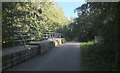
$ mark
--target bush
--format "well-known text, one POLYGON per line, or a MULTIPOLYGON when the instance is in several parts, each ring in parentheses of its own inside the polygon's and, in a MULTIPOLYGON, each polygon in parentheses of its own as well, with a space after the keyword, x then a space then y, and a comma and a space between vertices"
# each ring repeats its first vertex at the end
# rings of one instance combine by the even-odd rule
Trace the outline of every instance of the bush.
POLYGON ((118 70, 116 57, 116 53, 117 53, 115 49, 113 48, 108 48, 103 45, 97 44, 92 43, 94 42, 86 42, 88 43, 84 43, 80 44, 81 50, 82 59, 83 65, 83 70, 92 71, 117 71, 118 70))

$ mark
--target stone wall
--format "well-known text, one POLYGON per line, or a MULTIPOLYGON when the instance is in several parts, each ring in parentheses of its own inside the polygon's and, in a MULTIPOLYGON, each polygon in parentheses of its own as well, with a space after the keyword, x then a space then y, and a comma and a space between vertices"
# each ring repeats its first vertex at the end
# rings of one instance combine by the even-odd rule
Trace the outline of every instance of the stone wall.
POLYGON ((4 70, 8 68, 16 65, 29 59, 37 55, 38 55, 42 54, 46 52, 52 48, 60 45, 65 43, 65 39, 63 38, 56 38, 58 39, 54 39, 38 42, 33 42, 27 43, 27 45, 25 49, 24 46, 19 46, 11 48, 4 50, 3 49, 2 58, 2 70, 4 70))

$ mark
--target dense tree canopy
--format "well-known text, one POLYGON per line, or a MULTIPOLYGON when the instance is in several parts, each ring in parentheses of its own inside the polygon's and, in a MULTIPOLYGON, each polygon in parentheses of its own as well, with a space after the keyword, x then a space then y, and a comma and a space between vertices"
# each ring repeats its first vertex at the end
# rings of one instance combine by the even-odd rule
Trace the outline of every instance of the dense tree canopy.
POLYGON ((64 14, 62 10, 62 8, 58 7, 55 3, 51 1, 52 2, 43 1, 45 2, 3 2, 2 5, 2 32, 3 30, 2 35, 3 39, 2 37, 3 44, 11 43, 13 38, 12 39, 13 34, 11 33, 15 30, 22 31, 38 31, 42 32, 49 31, 56 32, 60 29, 62 29, 66 24, 67 26, 68 19, 67 21, 67 17, 64 14))
POLYGON ((86 3, 75 9, 75 12, 79 13, 78 14, 78 18, 75 18, 73 23, 72 21, 69 26, 66 28, 67 30, 66 32, 69 36, 67 37, 72 38, 73 38, 77 36, 80 42, 81 41, 89 41, 94 39, 94 36, 102 36, 104 40, 104 41, 109 42, 113 43, 112 42, 114 41, 115 43, 118 37, 118 21, 119 7, 119 3, 106 3, 108 2, 101 3, 103 2, 99 3, 93 3, 87 2, 89 3, 86 3), (73 34, 75 35, 71 35, 71 36, 68 34, 73 34), (67 31, 71 31, 72 32, 67 32, 67 31))

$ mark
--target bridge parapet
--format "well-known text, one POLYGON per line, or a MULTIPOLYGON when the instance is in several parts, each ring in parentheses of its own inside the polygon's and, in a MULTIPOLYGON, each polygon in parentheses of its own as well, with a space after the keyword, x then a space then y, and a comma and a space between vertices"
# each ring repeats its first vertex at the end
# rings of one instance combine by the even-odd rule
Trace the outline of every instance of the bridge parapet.
POLYGON ((9 48, 5 49, 2 50, 2 69, 4 70, 8 68, 16 65, 17 64, 27 60, 37 55, 43 54, 44 53, 48 51, 52 48, 60 45, 64 43, 65 43, 65 39, 63 38, 61 38, 61 34, 59 33, 49 32, 45 32, 41 33, 37 31, 14 31, 14 35, 13 36, 14 40, 13 41, 13 45, 14 47, 9 48), (15 41, 16 42, 20 42, 20 41, 24 43, 24 46, 15 46, 15 41))
POLYGON ((65 39, 63 38, 55 38, 57 39, 52 39, 41 41, 33 42, 25 43, 27 44, 26 47, 22 46, 18 46, 10 48, 4 49, 2 52, 2 69, 5 70, 8 68, 9 68, 16 65, 29 59, 37 55, 44 54, 46 52, 47 52, 54 47, 58 46, 65 43, 65 39))

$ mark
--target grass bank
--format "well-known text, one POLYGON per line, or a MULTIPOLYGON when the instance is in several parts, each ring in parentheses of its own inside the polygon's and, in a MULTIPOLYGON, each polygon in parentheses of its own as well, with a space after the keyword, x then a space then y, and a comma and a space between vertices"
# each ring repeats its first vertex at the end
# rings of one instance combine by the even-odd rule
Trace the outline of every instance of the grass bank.
POLYGON ((117 71, 118 69, 117 62, 118 64, 117 60, 116 55, 116 50, 112 48, 108 47, 110 48, 103 46, 105 45, 95 44, 92 42, 88 42, 80 44, 81 49, 82 63, 84 72, 85 71, 117 71))

